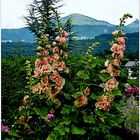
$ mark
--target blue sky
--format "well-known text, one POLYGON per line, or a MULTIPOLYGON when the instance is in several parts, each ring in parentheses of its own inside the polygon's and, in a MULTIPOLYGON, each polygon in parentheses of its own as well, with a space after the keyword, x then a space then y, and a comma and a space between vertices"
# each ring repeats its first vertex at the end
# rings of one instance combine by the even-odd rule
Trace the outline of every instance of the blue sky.
MULTIPOLYGON (((61 14, 62 13, 61 17, 68 15, 72 13, 78 13, 92 17, 99 20, 104 20, 109 22, 113 24, 118 24, 119 20, 120 17, 125 13, 129 13, 133 15, 133 18, 127 21, 127 24, 131 23, 133 21, 137 18, 139 19, 139 11, 140 13, 139 4, 140 6, 139 0, 64 0, 61 2, 65 5, 60 9, 61 14)), ((18 28, 26 26, 22 17, 26 15, 27 15, 26 6, 31 3, 32 3, 33 0, 2 0, 2 28, 18 28)))

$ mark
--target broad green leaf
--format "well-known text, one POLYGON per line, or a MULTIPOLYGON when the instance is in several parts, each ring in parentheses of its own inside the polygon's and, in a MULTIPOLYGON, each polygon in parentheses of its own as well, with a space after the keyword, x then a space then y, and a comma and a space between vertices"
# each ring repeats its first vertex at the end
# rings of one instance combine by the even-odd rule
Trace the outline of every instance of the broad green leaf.
POLYGON ((102 94, 100 95, 96 95, 95 93, 91 93, 90 98, 94 100, 94 99, 98 99, 102 94))
POLYGON ((69 114, 71 111, 71 107, 67 105, 64 105, 64 106, 61 111, 61 114, 69 114))
POLYGON ((40 108, 35 108, 35 110, 36 114, 42 116, 40 117, 45 117, 48 113, 48 109, 44 107, 40 108))
POLYGON ((53 140, 53 138, 51 138, 50 133, 46 139, 47 140, 53 140))
POLYGON ((112 91, 112 95, 115 96, 122 96, 122 94, 120 90, 118 89, 116 89, 112 91))
POLYGON ((86 132, 86 130, 82 128, 80 128, 73 126, 72 130, 71 128, 71 133, 73 134, 80 135, 84 135, 86 132))
POLYGON ((87 72, 83 70, 79 70, 77 73, 77 76, 85 80, 89 79, 90 77, 89 78, 89 73, 87 73, 87 72))
POLYGON ((100 79, 104 82, 108 80, 110 77, 110 75, 102 73, 98 75, 100 79))
POLYGON ((16 137, 21 138, 21 137, 16 131, 12 130, 8 133, 10 133, 10 135, 16 137))
POLYGON ((94 115, 89 115, 91 116, 85 115, 83 117, 84 122, 89 123, 95 123, 95 119, 94 115))

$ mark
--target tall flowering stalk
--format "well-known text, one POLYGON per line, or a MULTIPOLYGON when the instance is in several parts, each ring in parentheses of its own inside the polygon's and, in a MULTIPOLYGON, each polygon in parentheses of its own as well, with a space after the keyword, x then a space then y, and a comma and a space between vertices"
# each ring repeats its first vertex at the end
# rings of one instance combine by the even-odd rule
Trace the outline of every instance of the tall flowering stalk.
POLYGON ((114 39, 111 43, 112 47, 111 46, 112 55, 111 53, 112 59, 113 60, 107 60, 104 65, 105 65, 106 69, 104 69, 100 72, 102 73, 106 73, 110 75, 112 77, 104 83, 101 84, 102 89, 103 87, 104 94, 96 100, 99 102, 96 102, 95 107, 96 105, 96 109, 101 109, 107 111, 111 108, 111 104, 114 98, 113 94, 112 96, 112 91, 119 87, 119 83, 116 79, 115 76, 120 76, 120 70, 118 68, 121 64, 121 60, 124 56, 125 46, 126 48, 125 41, 125 34, 120 27, 124 25, 125 21, 128 17, 132 17, 131 15, 127 14, 125 14, 120 20, 120 25, 118 26, 118 30, 116 30, 111 34, 113 34, 115 38, 114 39))
POLYGON ((67 68, 65 63, 63 60, 67 55, 66 49, 66 39, 67 35, 66 31, 65 31, 60 28, 59 27, 59 32, 54 41, 50 44, 49 41, 49 35, 42 35, 38 40, 39 45, 36 50, 37 51, 37 55, 38 57, 35 62, 34 79, 36 79, 38 81, 34 86, 33 84, 32 92, 36 94, 38 94, 45 93, 48 98, 52 99, 56 98, 56 96, 62 89, 65 83, 65 80, 61 75, 62 72, 68 72, 68 68, 67 68))

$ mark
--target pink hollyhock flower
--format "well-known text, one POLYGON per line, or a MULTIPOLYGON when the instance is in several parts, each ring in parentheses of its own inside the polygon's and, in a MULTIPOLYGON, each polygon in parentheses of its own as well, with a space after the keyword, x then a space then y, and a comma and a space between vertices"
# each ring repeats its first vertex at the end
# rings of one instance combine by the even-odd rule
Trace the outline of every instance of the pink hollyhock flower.
POLYGON ((120 74, 120 70, 114 69, 113 74, 113 76, 119 76, 120 74))
POLYGON ((120 59, 124 57, 124 55, 123 51, 119 51, 118 54, 118 58, 120 58, 120 59))
POLYGON ((81 96, 77 98, 75 102, 74 101, 75 106, 79 108, 79 107, 84 106, 88 104, 88 100, 86 96, 81 96))
POLYGON ((43 47, 39 46, 38 45, 37 50, 45 50, 43 47))
POLYGON ((52 61, 57 62, 55 61, 59 60, 59 55, 58 54, 54 54, 52 57, 52 61))
POLYGON ((120 45, 116 44, 113 44, 111 48, 111 51, 116 52, 120 51, 120 45))
POLYGON ((2 132, 7 132, 11 129, 7 126, 9 125, 2 125, 2 129, 1 127, 2 132))
POLYGON ((44 50, 43 53, 43 55, 47 56, 49 54, 48 50, 44 50))
POLYGON ((116 41, 121 45, 125 45, 125 39, 123 37, 119 37, 115 39, 117 40, 116 41))
POLYGON ((59 51, 59 48, 58 47, 54 47, 53 49, 53 53, 55 53, 59 51))
POLYGON ((60 86, 62 83, 62 78, 60 77, 58 78, 57 78, 54 80, 56 84, 56 85, 60 86))
POLYGON ((115 58, 112 63, 114 66, 119 66, 121 64, 120 59, 116 58, 115 58))
POLYGON ((109 110, 111 106, 111 102, 113 101, 113 97, 109 96, 104 96, 104 95, 100 97, 99 97, 97 101, 99 101, 95 104, 96 108, 101 109, 103 109, 105 111, 109 111, 109 110))
POLYGON ((45 74, 52 71, 53 69, 50 64, 45 64, 47 65, 43 65, 42 68, 42 73, 45 74))
POLYGON ((84 89, 84 93, 86 96, 90 95, 90 88, 86 87, 85 91, 84 89))
POLYGON ((39 83, 37 84, 32 87, 32 91, 33 93, 37 93, 40 94, 41 92, 42 87, 41 89, 41 83, 39 83))
POLYGON ((47 65, 48 63, 48 58, 43 58, 41 61, 42 66, 43 65, 47 65))
POLYGON ((48 76, 47 78, 46 76, 42 78, 41 83, 44 85, 48 85, 48 76))
POLYGON ((105 86, 105 90, 109 91, 113 90, 118 87, 119 83, 117 82, 115 78, 112 78, 110 79, 106 82, 104 86, 105 86))
POLYGON ((67 38, 64 37, 60 38, 60 42, 61 44, 65 44, 66 43, 66 39, 67 38))
POLYGON ((38 68, 40 67, 42 62, 41 61, 40 59, 36 59, 35 63, 35 67, 38 68))
POLYGON ((65 79, 63 78, 61 78, 61 83, 58 87, 57 85, 57 90, 60 91, 63 87, 65 84, 65 79))
POLYGON ((58 44, 55 42, 53 42, 52 45, 55 46, 58 44))
POLYGON ((118 30, 114 30, 116 31, 112 32, 113 35, 116 35, 120 32, 118 30))
POLYGON ((37 67, 34 71, 34 75, 35 77, 39 77, 42 73, 42 70, 38 68, 37 67))
POLYGON ((39 58, 42 54, 38 52, 37 51, 37 55, 39 58))
POLYGON ((45 48, 50 48, 51 46, 50 45, 46 45, 45 48))
POLYGON ((60 41, 60 36, 56 36, 55 40, 58 41, 60 41))
POLYGON ((63 71, 66 66, 64 62, 65 61, 59 61, 59 62, 55 64, 55 66, 59 71, 63 71))
POLYGON ((56 78, 60 78, 60 77, 59 73, 55 71, 55 72, 52 73, 50 77, 50 79, 54 81, 56 78))
POLYGON ((62 35, 65 37, 67 37, 67 32, 63 30, 62 31, 62 35))

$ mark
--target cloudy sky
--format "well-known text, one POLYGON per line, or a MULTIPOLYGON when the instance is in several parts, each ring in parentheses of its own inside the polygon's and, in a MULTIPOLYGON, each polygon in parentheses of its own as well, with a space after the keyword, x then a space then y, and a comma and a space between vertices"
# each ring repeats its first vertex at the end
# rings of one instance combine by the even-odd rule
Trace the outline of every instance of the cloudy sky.
MULTIPOLYGON (((129 13, 133 15, 133 18, 127 21, 127 24, 131 23, 133 21, 137 18, 139 19, 139 11, 140 13, 139 4, 139 0, 64 0, 61 2, 65 5, 60 9, 60 11, 62 14, 61 16, 63 17, 70 14, 75 13, 77 13, 89 16, 99 20, 104 20, 109 22, 113 24, 118 24, 120 16, 121 18, 124 13, 129 13)), ((2 0, 2 28, 18 28, 26 26, 22 17, 26 15, 27 15, 26 6, 31 3, 32 3, 33 0, 2 0)))

